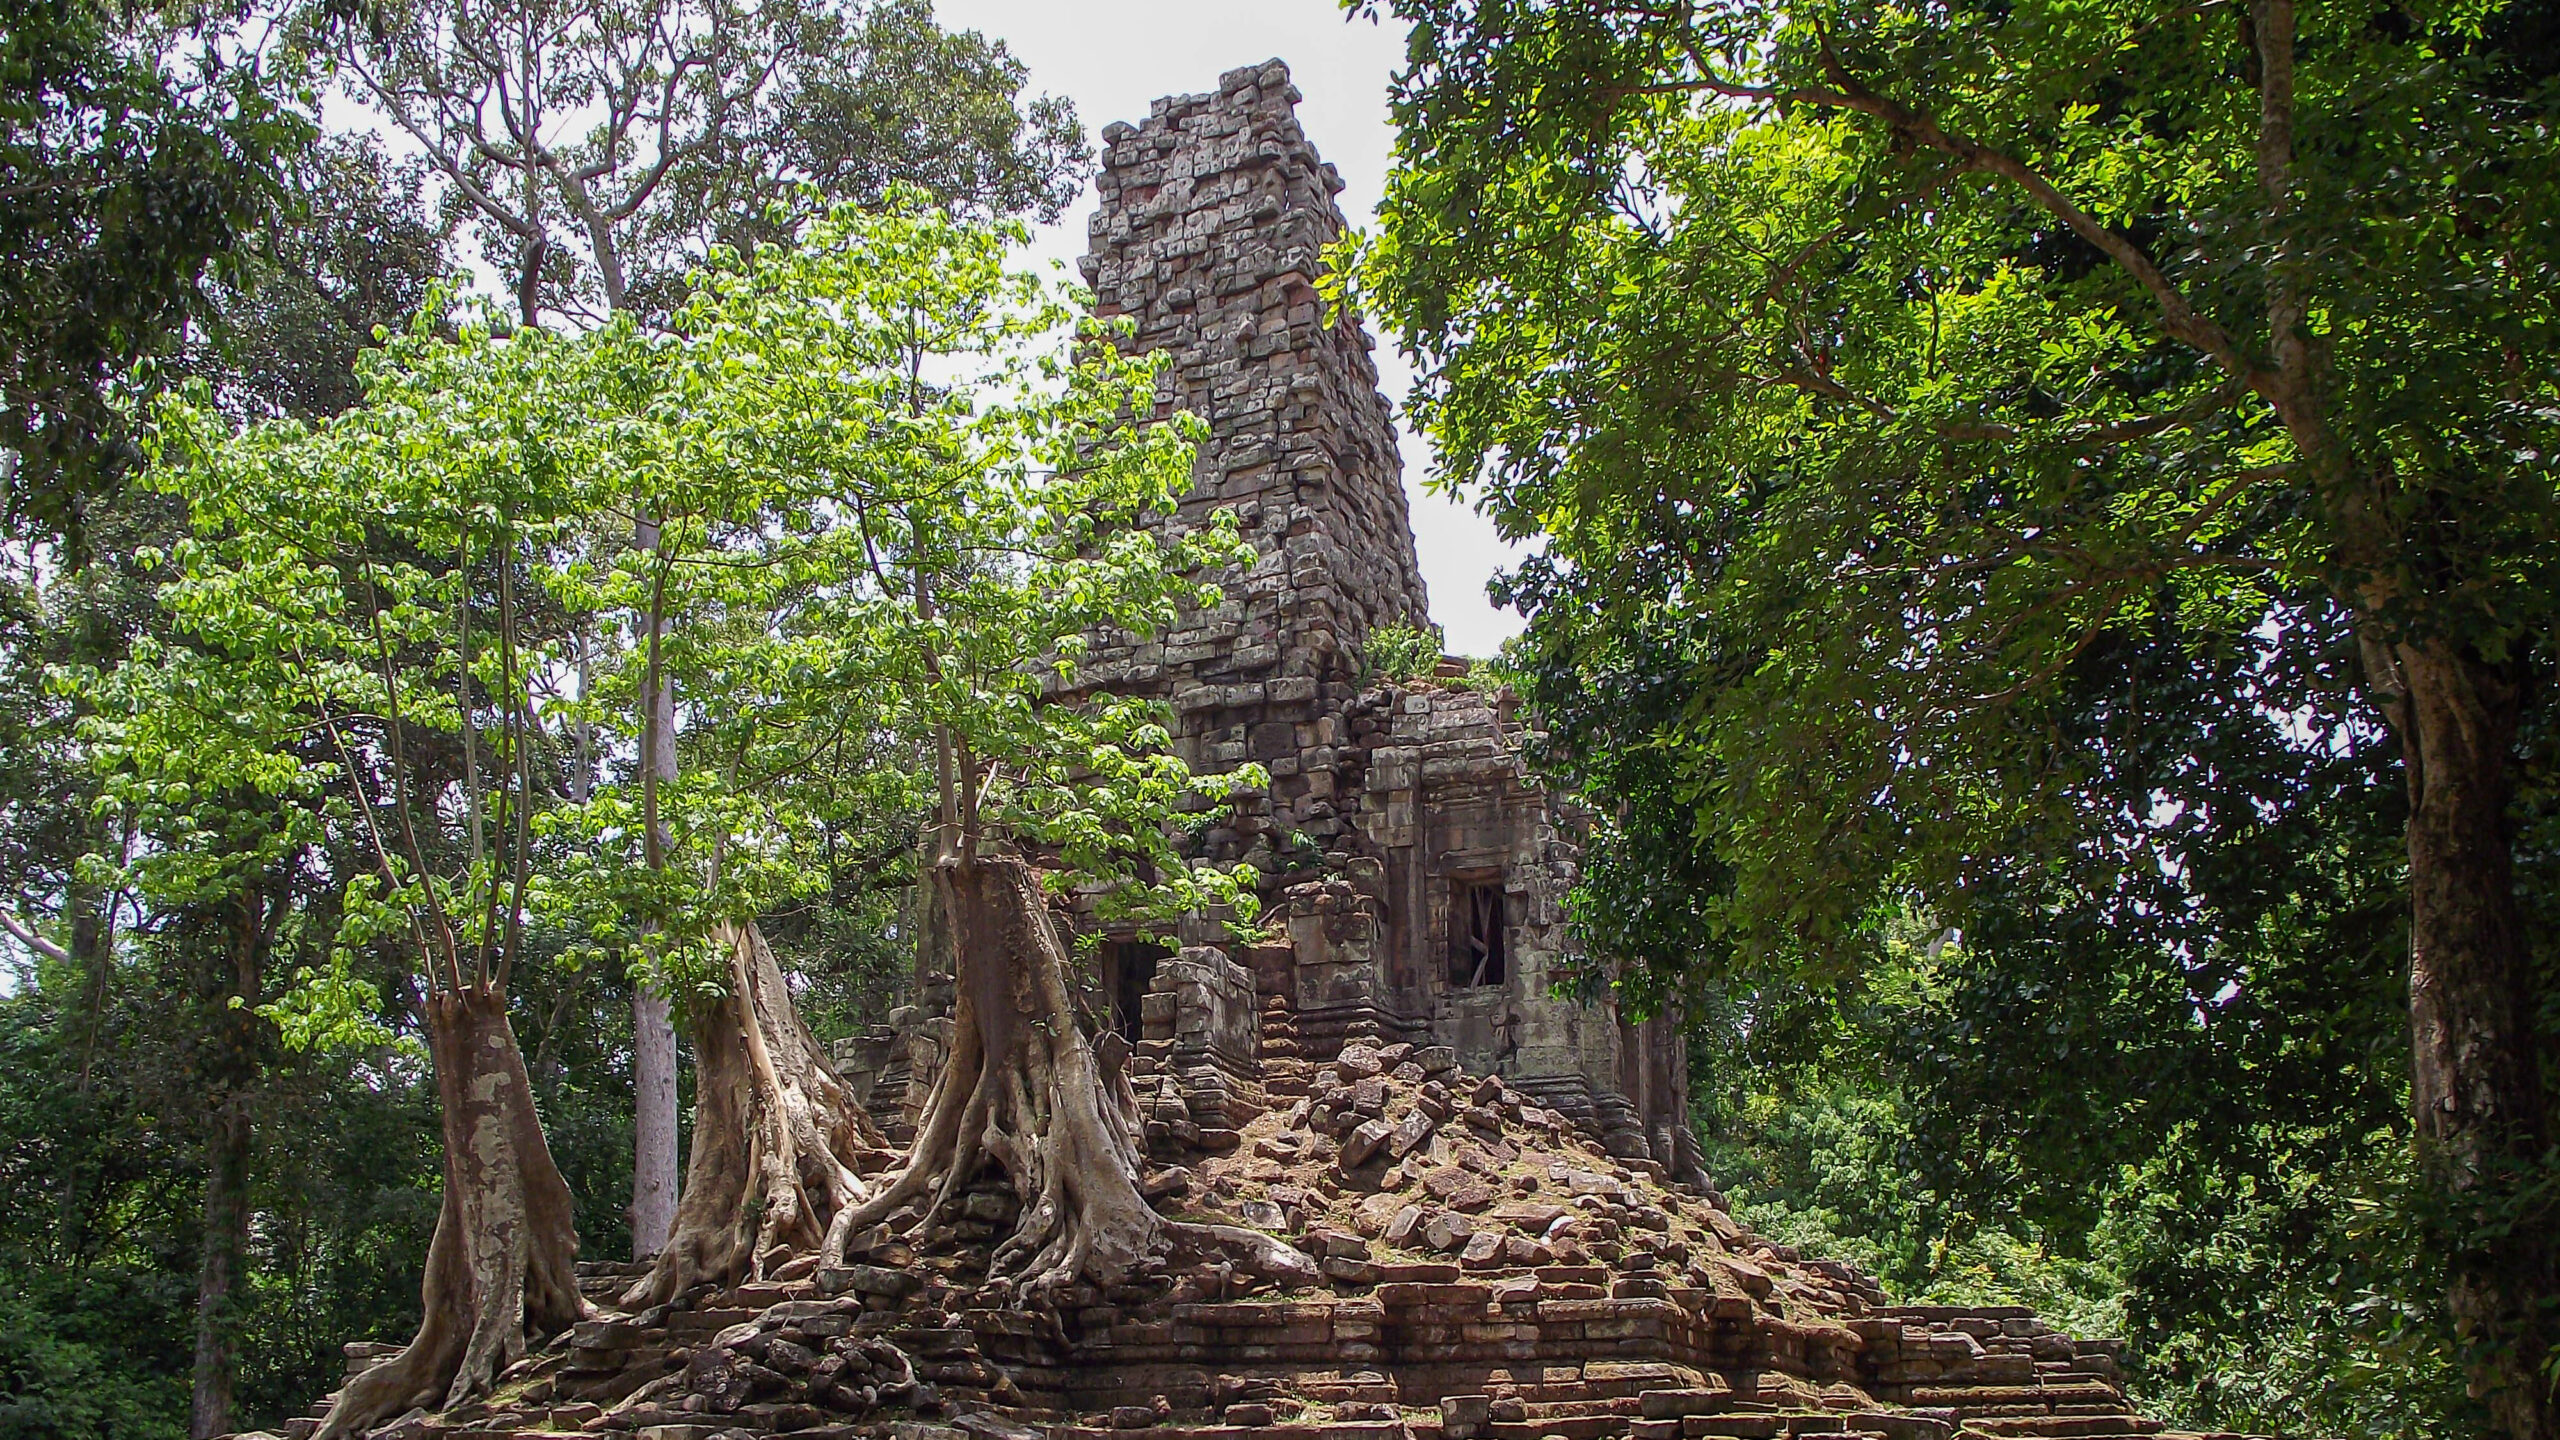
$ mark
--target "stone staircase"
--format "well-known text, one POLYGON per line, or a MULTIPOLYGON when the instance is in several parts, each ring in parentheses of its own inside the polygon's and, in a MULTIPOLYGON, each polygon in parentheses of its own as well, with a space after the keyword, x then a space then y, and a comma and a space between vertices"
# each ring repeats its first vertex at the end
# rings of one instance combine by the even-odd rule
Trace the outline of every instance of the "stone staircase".
MULTIPOLYGON (((1594 1137, 1497 1078, 1467 1075, 1444 1048, 1353 1043, 1322 1064, 1300 1054, 1287 1015, 1267 1012, 1260 1040, 1269 1108, 1223 1142, 1148 1177, 1148 1191, 1171 1216, 1287 1235, 1325 1278, 1285 1291, 1211 1257, 1169 1262, 1107 1290, 1082 1284, 1032 1306, 985 1272, 990 1249, 1012 1226, 1017 1201, 999 1175, 983 1175, 948 1221, 910 1247, 882 1231, 856 1240, 858 1264, 820 1272, 806 1255, 753 1282, 625 1316, 611 1308, 637 1267, 584 1264, 579 1283, 598 1313, 510 1368, 488 1398, 440 1415, 412 1414, 375 1433, 382 1440, 524 1440, 573 1433, 637 1440, 850 1440, 1196 1440, 1770 1440, 1801 1435, 1896 1440, 2193 1440, 2134 1413, 2122 1392, 2121 1343, 2066 1336, 2022 1308, 1892 1305, 1871 1277, 1752 1235, 1708 1193, 1666 1183, 1656 1164, 1608 1155, 1594 1137)), ((348 1346, 351 1374, 392 1347, 348 1346)), ((311 1416, 286 1426, 282 1440, 307 1440, 319 1422, 311 1416)))

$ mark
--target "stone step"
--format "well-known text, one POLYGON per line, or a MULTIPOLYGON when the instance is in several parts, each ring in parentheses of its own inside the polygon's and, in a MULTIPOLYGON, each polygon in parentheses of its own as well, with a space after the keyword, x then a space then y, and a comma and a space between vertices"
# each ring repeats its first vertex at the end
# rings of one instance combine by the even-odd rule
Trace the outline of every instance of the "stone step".
POLYGON ((1986 1430, 1976 1430, 1970 1426, 1956 1432, 1956 1440, 2177 1440, 2165 1430, 2002 1430, 1996 1437, 1986 1430))
POLYGON ((1495 1440, 1544 1440, 1545 1435, 1561 1435, 1566 1440, 1601 1440, 1609 1435, 1626 1435, 1633 1419, 1630 1414, 1549 1414, 1549 1417, 1533 1417, 1529 1420, 1493 1420, 1485 1425, 1485 1432, 1495 1440))
POLYGON ((1258 1426, 1196 1425, 1155 1425, 1129 1430, 1077 1425, 1060 1425, 1049 1428, 1047 1440, 1131 1440, 1142 1435, 1145 1440, 1409 1440, 1409 1431, 1401 1421, 1346 1421, 1258 1426))
POLYGON ((2061 1437, 2112 1437, 2124 1435, 2156 1435, 2168 1429, 2163 1423, 2126 1416, 2065 1415, 2032 1417, 1984 1417, 1968 1419, 1965 1426, 1970 1433, 1995 1437, 2029 1436, 2044 1440, 2057 1440, 2061 1437))
POLYGON ((1886 1432, 1852 1425, 1842 1416, 1828 1413, 1802 1412, 1787 1414, 1692 1415, 1679 1422, 1684 1440, 1776 1440, 1799 1435, 1819 1435, 1838 1440, 1890 1440, 1886 1432))
POLYGON ((2080 1413, 2127 1414, 2121 1392, 2108 1385, 2092 1383, 2025 1385, 1917 1385, 1910 1387, 1908 1404, 1923 1407, 1955 1407, 1970 1414, 1993 1413, 2021 1413, 2009 1407, 2025 1407, 2030 1412, 2064 1413, 2063 1406, 2080 1413))
MULTIPOLYGON (((1643 1411, 1636 1396, 1586 1396, 1576 1398, 1547 1400, 1525 1400, 1523 1407, 1528 1420, 1533 1422, 1543 1419, 1606 1416, 1624 1419, 1639 1417, 1643 1411)), ((1534 1387, 1541 1390, 1560 1387, 1534 1387)), ((1524 1394, 1533 1387, 1523 1387, 1524 1394)))

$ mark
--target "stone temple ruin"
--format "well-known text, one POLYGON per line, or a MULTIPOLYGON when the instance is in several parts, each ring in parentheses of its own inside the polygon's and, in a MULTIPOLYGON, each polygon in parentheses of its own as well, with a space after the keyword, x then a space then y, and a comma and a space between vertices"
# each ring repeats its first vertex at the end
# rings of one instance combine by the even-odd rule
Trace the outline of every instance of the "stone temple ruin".
MULTIPOLYGON (((1315 290, 1340 184, 1300 134, 1287 69, 1277 61, 1224 75, 1216 93, 1159 100, 1145 125, 1110 127, 1087 275, 1105 312, 1134 318, 1133 344, 1172 352, 1163 400, 1210 421, 1190 516, 1233 505, 1263 552, 1217 605, 1158 640, 1104 636, 1092 681, 1163 694, 1197 763, 1265 763, 1269 794, 1199 840, 1207 854, 1261 863, 1272 901, 1250 944, 1203 925, 1170 953, 1103 931, 1093 1011, 1129 1037, 1153 1161, 1143 1189, 1162 1214, 1283 1237, 1302 1263, 1280 1274, 1193 1256, 1030 1304, 987 1267, 1019 1204, 1002 1174, 982 1171, 953 1218, 912 1246, 876 1229, 834 1270, 803 1254, 745 1282, 626 1315, 610 1305, 639 1266, 580 1265, 595 1314, 508 1368, 485 1400, 395 1420, 375 1440, 593 1435, 649 1440, 1116 1440, 1763 1440, 1806 1435, 1908 1440, 2168 1436, 2125 1403, 2121 1342, 2072 1338, 2022 1308, 1896 1305, 1870 1276, 1753 1234, 1697 1170, 1676 1033, 1549 996, 1548 983, 1571 952, 1559 905, 1575 873, 1574 812, 1524 778, 1506 700, 1446 681, 1370 683, 1355 656, 1372 629, 1425 614, 1388 417, 1356 318, 1329 317, 1315 290)), ((836 1049, 838 1069, 901 1140, 942 1058, 950 982, 925 969, 914 1004, 836 1049)), ((349 1345, 351 1374, 396 1347, 349 1345)))
MULTIPOLYGON (((1104 936, 1098 1005, 1138 1048, 1160 1152, 1222 1148, 1305 1067, 1354 1039, 1439 1045, 1567 1116, 1616 1155, 1687 1177, 1696 1167, 1679 1035, 1667 1019, 1636 1023, 1553 993, 1572 948, 1561 908, 1578 860, 1576 811, 1527 777, 1508 697, 1468 688, 1458 673, 1414 684, 1364 678, 1359 646, 1382 625, 1429 625, 1394 431, 1360 319, 1321 299, 1322 249, 1344 232, 1339 178, 1304 139, 1285 65, 1232 72, 1215 93, 1159 100, 1145 124, 1109 126, 1084 272, 1102 315, 1133 321, 1132 348, 1169 355, 1159 406, 1201 416, 1209 429, 1179 524, 1231 507, 1262 558, 1226 583, 1227 600, 1158 637, 1098 636, 1082 683, 1170 700, 1184 757, 1204 771, 1257 761, 1272 776, 1267 796, 1201 839, 1207 859, 1253 861, 1264 871, 1265 935, 1247 945, 1204 923, 1173 953, 1129 935, 1104 936)), ((893 1137, 907 1135, 940 1057, 947 980, 927 974, 917 1005, 837 1049, 837 1060, 893 1137)))

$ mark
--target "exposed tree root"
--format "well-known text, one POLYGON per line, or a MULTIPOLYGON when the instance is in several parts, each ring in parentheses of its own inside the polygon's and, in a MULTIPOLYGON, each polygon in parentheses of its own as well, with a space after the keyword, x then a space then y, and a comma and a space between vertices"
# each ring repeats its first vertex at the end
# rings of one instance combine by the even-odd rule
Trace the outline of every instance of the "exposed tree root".
POLYGON ((533 1092, 508 1018, 505 995, 492 986, 434 993, 426 1001, 427 1032, 442 1110, 444 1195, 422 1285, 423 1318, 410 1345, 345 1384, 314 1439, 334 1440, 416 1407, 449 1409, 487 1390, 496 1374, 527 1353, 528 1339, 557 1333, 586 1315, 571 1269, 577 1247, 570 1192, 551 1159, 533 1103, 533 1092))
POLYGON ((1099 1052, 1085 1034, 1068 985, 1068 958, 1033 870, 1017 858, 943 860, 930 868, 936 895, 953 930, 957 982, 952 1050, 928 1098, 909 1160, 870 1199, 839 1212, 827 1236, 826 1254, 840 1260, 853 1238, 921 1200, 907 1233, 921 1236, 945 1220, 986 1165, 1000 1167, 1022 1202, 1017 1229, 994 1250, 988 1274, 1016 1278, 1024 1295, 1045 1296, 1078 1281, 1116 1285, 1180 1241, 1232 1251, 1255 1273, 1316 1274, 1307 1258, 1267 1237, 1170 1224, 1155 1213, 1141 1193, 1143 1121, 1115 1038, 1099 1052))
POLYGON ((671 1237, 650 1271, 622 1297, 626 1308, 665 1303, 700 1282, 725 1286, 764 1275, 780 1256, 815 1250, 837 1216, 869 1194, 861 1174, 882 1168, 893 1156, 797 1013, 785 981, 757 926, 725 925, 715 934, 729 958, 728 993, 699 1012, 693 1024, 697 1085, 695 1126, 684 1187, 671 1237))

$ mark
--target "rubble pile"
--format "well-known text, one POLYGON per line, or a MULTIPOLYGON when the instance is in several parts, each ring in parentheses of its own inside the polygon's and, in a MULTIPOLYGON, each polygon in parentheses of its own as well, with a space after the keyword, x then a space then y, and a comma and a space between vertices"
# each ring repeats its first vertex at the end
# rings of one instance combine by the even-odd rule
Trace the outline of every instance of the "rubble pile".
MULTIPOLYGON (((637 1440, 851 1440, 1169 1440, 1641 1440, 1818 1435, 1888 1440, 2172 1436, 2125 1405, 2117 1342, 2069 1338, 2022 1309, 1898 1306, 1853 1266, 1806 1258, 1750 1232, 1709 1191, 1665 1183, 1653 1161, 1610 1157, 1593 1136, 1497 1077, 1469 1073, 1442 1047, 1354 1039, 1332 1061, 1274 1060, 1272 1103, 1221 1152, 1194 1151, 1148 1178, 1167 1218, 1248 1228, 1287 1242, 1314 1260, 1323 1279, 1290 1287, 1222 1252, 1177 1250, 1124 1285, 1026 1298, 986 1265, 1012 1218, 1010 1191, 993 1171, 914 1249, 877 1231, 858 1245, 860 1263, 821 1271, 807 1256, 758 1281, 626 1316, 603 1309, 632 1267, 583 1268, 598 1314, 509 1370, 490 1399, 440 1415, 411 1414, 380 1433, 387 1440, 522 1440, 567 1432, 637 1440)), ((358 1369, 387 1347, 349 1347, 358 1369)), ((306 1440, 317 1420, 303 1420, 283 1440, 306 1440)))
MULTIPOLYGON (((1400 1042, 1379 1047, 1354 1040, 1328 1064, 1267 1060, 1265 1088, 1279 1108, 1247 1127, 1235 1151, 1202 1164, 1202 1208, 1231 1213, 1239 1222, 1305 1237, 1330 1277, 1349 1283, 1374 1283, 1379 1262, 1456 1260, 1465 1272, 1601 1262, 1714 1291, 1720 1282, 1739 1299, 1747 1282, 1768 1294, 1771 1281, 1753 1262, 1732 1252, 1742 1233, 1705 1194, 1687 1200, 1662 1184, 1661 1167, 1650 1160, 1611 1158, 1565 1117, 1494 1076, 1467 1076, 1451 1047, 1400 1042)), ((1882 1292, 1838 1268, 1808 1272, 1803 1287, 1838 1303, 1861 1283, 1878 1303, 1882 1292)))

